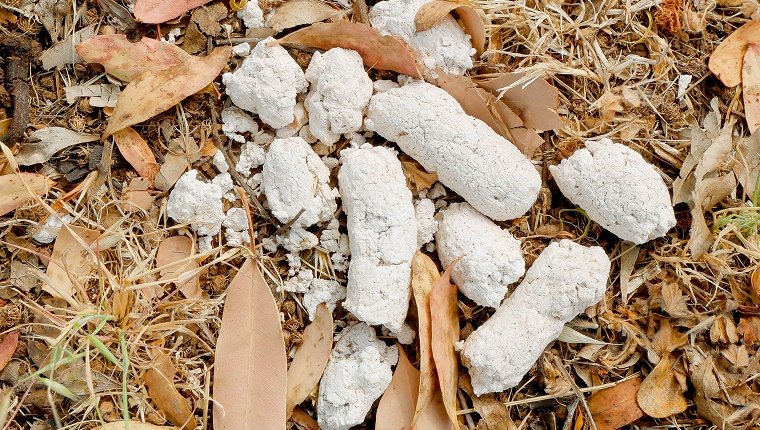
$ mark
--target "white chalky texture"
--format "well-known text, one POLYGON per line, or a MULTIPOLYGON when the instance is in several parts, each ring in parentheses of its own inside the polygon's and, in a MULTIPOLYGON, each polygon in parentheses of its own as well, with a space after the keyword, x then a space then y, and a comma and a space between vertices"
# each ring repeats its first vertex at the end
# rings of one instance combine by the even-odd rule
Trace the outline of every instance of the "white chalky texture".
POLYGON ((468 337, 464 344, 462 354, 463 362, 468 367, 475 395, 501 391, 516 386, 530 369, 548 345, 558 337, 564 325, 587 307, 597 303, 604 295, 610 268, 610 261, 603 249, 599 247, 585 247, 568 240, 551 243, 539 256, 527 272, 523 281, 514 292, 497 310, 494 315, 468 337))
POLYGON ((230 106, 222 111, 221 116, 223 124, 222 125, 222 130, 227 137, 237 142, 241 143, 245 142, 245 138, 242 134, 247 132, 253 134, 257 132, 259 128, 257 123, 253 118, 240 108, 234 106, 230 106))
POLYGON ((242 65, 233 73, 224 73, 223 82, 226 87, 226 91, 235 105, 250 112, 258 114, 260 119, 275 129, 285 127, 294 121, 294 111, 297 93, 305 91, 308 85, 301 68, 283 47, 276 44, 268 46, 274 39, 270 37, 259 42, 253 50, 250 56, 244 59, 242 65))
POLYGON ((389 385, 392 378, 391 366, 398 362, 398 351, 396 345, 388 346, 377 338, 372 328, 365 324, 359 323, 344 331, 333 350, 320 383, 317 407, 318 423, 322 430, 346 430, 363 422, 374 401, 380 397, 389 385))
POLYGON ((286 126, 276 130, 276 137, 281 138, 289 138, 298 135, 300 131, 309 121, 308 112, 302 102, 297 102, 294 108, 294 121, 286 126))
POLYGON ((290 228, 308 227, 318 222, 326 222, 331 220, 337 207, 335 190, 329 186, 330 171, 321 159, 305 141, 298 136, 286 139, 276 139, 270 146, 267 152, 262 175, 262 186, 273 216, 283 223, 290 222, 302 209, 304 210, 290 228))
POLYGON ((459 194, 481 213, 495 220, 501 221, 515 218, 525 213, 535 201, 541 186, 540 176, 530 161, 510 142, 496 133, 485 123, 466 114, 457 101, 444 90, 422 81, 414 81, 402 87, 376 94, 372 97, 364 125, 389 140, 396 142, 403 151, 418 161, 427 171, 437 172, 440 182, 459 194))
POLYGON ((439 67, 448 74, 461 75, 467 70, 473 67, 472 57, 475 53, 470 40, 470 36, 466 34, 453 17, 448 16, 438 25, 426 31, 416 32, 415 17, 419 8, 431 0, 388 0, 379 2, 371 9, 369 16, 371 25, 383 35, 392 35, 400 37, 408 43, 412 49, 418 52, 424 65, 431 71, 439 67))
POLYGON ((224 154, 222 150, 217 150, 212 158, 212 163, 217 170, 221 173, 225 173, 229 171, 229 166, 225 159, 224 154))
POLYGON ((235 166, 235 170, 247 177, 251 175, 251 170, 252 170, 264 164, 266 153, 264 149, 261 146, 254 142, 247 142, 241 146, 241 153, 238 161, 235 166))
POLYGON ((502 229, 489 219, 465 203, 453 204, 438 215, 439 224, 436 236, 436 244, 439 258, 443 266, 447 267, 457 259, 462 257, 453 267, 451 277, 463 294, 482 306, 498 307, 508 290, 508 286, 519 279, 525 272, 525 263, 521 254, 520 241, 516 239, 507 231, 502 229))
POLYGON ((348 276, 348 291, 344 307, 361 320, 373 325, 382 324, 395 332, 400 329, 408 311, 411 261, 417 249, 417 230, 411 191, 407 188, 400 162, 392 150, 382 147, 364 147, 359 149, 347 149, 342 152, 343 165, 338 174, 339 186, 346 215, 351 254, 348 276))
POLYGON ((57 237, 62 227, 63 223, 70 223, 73 219, 72 215, 67 214, 61 217, 54 213, 48 216, 48 217, 43 224, 38 226, 32 236, 33 239, 38 242, 44 244, 52 243, 57 237))
POLYGON ((308 289, 303 298, 303 305, 307 312, 310 320, 315 320, 317 306, 321 303, 325 303, 331 312, 335 310, 338 302, 345 299, 346 295, 346 287, 337 281, 320 279, 313 279, 308 289))
POLYGON ((250 29, 261 28, 265 26, 263 12, 259 5, 257 0, 251 0, 246 3, 245 7, 237 12, 237 17, 243 20, 246 28, 250 29))
POLYGON ((222 199, 223 192, 219 185, 197 180, 197 170, 190 170, 182 175, 175 185, 169 196, 167 207, 167 214, 176 221, 180 223, 190 223, 192 229, 202 236, 212 236, 219 233, 225 217, 223 210, 222 199))
POLYGON ((309 113, 309 125, 311 133, 325 144, 331 144, 337 142, 341 134, 358 131, 362 126, 363 114, 373 92, 373 84, 364 68, 362 59, 356 51, 340 48, 333 48, 322 54, 318 52, 314 54, 305 74, 306 78, 311 84, 310 90, 305 100, 305 105, 309 113))
POLYGON ((590 218, 620 238, 639 244, 662 236, 676 224, 673 208, 667 186, 654 167, 637 152, 621 144, 617 144, 608 139, 586 142, 586 148, 579 150, 556 166, 549 167, 552 175, 563 194, 574 203, 584 209, 590 218))
POLYGON ((429 199, 421 199, 415 203, 415 216, 417 223, 417 236, 418 248, 432 240, 438 228, 438 221, 434 218, 435 208, 434 203, 429 199))

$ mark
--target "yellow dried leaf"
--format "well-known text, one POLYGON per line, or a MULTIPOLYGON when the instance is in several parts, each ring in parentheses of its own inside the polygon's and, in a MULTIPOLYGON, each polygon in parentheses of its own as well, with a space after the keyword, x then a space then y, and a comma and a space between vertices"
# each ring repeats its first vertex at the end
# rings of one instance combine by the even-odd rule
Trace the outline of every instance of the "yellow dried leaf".
POLYGON ((420 372, 419 393, 416 399, 416 408, 413 423, 417 421, 421 413, 431 401, 437 388, 437 376, 431 346, 432 333, 431 326, 430 294, 434 284, 441 278, 436 265, 431 258, 421 252, 417 252, 412 261, 412 277, 411 284, 418 314, 418 328, 420 372))
POLYGON ((450 272, 456 261, 449 266, 441 277, 432 287, 430 295, 431 330, 431 349, 435 364, 443 402, 448 416, 455 429, 459 429, 456 410, 457 400, 458 374, 458 355, 455 350, 455 345, 459 340, 459 329, 457 287, 450 282, 450 272))
POLYGON ((664 418, 684 411, 687 407, 687 402, 681 390, 681 388, 675 376, 669 356, 665 355, 661 359, 657 365, 647 377, 643 381, 637 393, 637 402, 640 408, 648 415, 655 418, 664 418))
POLYGON ((151 399, 156 405, 166 416, 168 420, 178 427, 188 430, 195 429, 196 422, 192 412, 186 400, 179 392, 175 386, 173 380, 176 370, 172 364, 169 356, 162 352, 158 352, 152 363, 152 366, 145 372, 144 377, 148 393, 151 399))
POLYGON ((43 285, 43 290, 55 297, 71 301, 75 292, 75 286, 81 286, 96 268, 97 264, 91 254, 97 253, 97 249, 89 249, 95 243, 100 235, 98 231, 76 226, 70 226, 64 225, 57 236, 46 272, 47 278, 43 285), (83 247, 80 241, 84 242, 89 248, 83 247))
POLYGON ((321 303, 317 307, 314 321, 305 328, 302 342, 295 354, 287 373, 287 409, 289 415, 294 406, 303 402, 314 389, 319 382, 326 366, 332 349, 333 337, 333 319, 330 311, 325 304, 321 303))
POLYGON ((438 179, 438 175, 434 172, 428 172, 415 160, 403 153, 401 157, 402 170, 407 180, 408 187, 418 192, 430 188, 438 179))
POLYGON ((334 8, 328 4, 318 0, 290 0, 277 7, 272 17, 268 19, 267 25, 277 32, 290 28, 302 25, 323 21, 329 18, 339 16, 344 12, 334 8))
POLYGON ((41 196, 47 193, 52 186, 53 182, 46 176, 40 174, 30 173, 20 173, 16 174, 9 174, 0 176, 0 216, 4 215, 16 209, 26 202, 33 198, 33 193, 41 196))
POLYGON ((284 430, 286 426, 287 361, 279 314, 279 309, 270 289, 262 275, 255 260, 248 258, 230 284, 227 290, 220 332, 216 347, 213 387, 214 406, 213 417, 215 430, 284 430))
POLYGON ((399 346, 399 359, 390 384, 381 398, 377 409, 375 430, 407 430, 411 428, 412 420, 415 414, 415 405, 419 389, 420 379, 420 372, 410 363, 404 350, 399 346))
POLYGON ((745 117, 750 133, 754 133, 760 126, 760 44, 756 43, 750 43, 744 55, 742 70, 742 90, 744 103, 745 117))
POLYGON ((485 43, 485 26, 482 18, 478 11, 469 1, 463 0, 434 0, 424 4, 419 8, 415 17, 415 24, 417 32, 431 29, 442 22, 449 14, 454 13, 459 20, 465 32, 471 36, 471 43, 476 50, 478 55, 483 54, 485 43))
POLYGON ((749 43, 755 43, 760 42, 760 21, 749 21, 731 34, 723 40, 710 56, 708 64, 710 71, 714 74, 728 87, 734 87, 741 83, 742 79, 742 64, 744 55, 749 43))

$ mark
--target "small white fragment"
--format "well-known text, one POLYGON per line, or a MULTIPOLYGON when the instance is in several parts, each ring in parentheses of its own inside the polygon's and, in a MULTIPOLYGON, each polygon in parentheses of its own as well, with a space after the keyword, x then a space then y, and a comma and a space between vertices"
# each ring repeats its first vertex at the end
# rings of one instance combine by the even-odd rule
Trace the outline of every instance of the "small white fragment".
POLYGON ((431 0, 388 0, 379 2, 373 6, 369 14, 371 25, 379 31, 381 35, 394 35, 403 39, 417 52, 426 68, 432 71, 439 67, 447 74, 461 75, 473 67, 472 56, 476 53, 470 41, 471 37, 459 26, 453 17, 448 16, 439 24, 428 30, 416 32, 415 17, 420 7, 431 0))
POLYGON ((264 149, 255 142, 246 142, 241 147, 241 153, 238 161, 235 167, 236 171, 247 177, 251 176, 251 170, 252 170, 264 164, 266 153, 264 149))
POLYGON ((598 141, 588 141, 585 148, 579 150, 556 166, 551 166, 550 171, 561 191, 571 201, 585 210, 589 217, 606 229, 622 239, 641 244, 653 239, 664 236, 666 232, 675 226, 676 222, 669 192, 665 183, 654 167, 637 152, 621 144, 614 143, 609 139, 602 139, 598 141))
POLYGON ((311 270, 304 269, 298 271, 297 275, 287 280, 283 285, 282 289, 285 291, 295 293, 306 293, 314 280, 314 276, 311 270))
POLYGON ((260 7, 258 0, 251 0, 246 3, 245 7, 237 12, 237 17, 243 20, 246 28, 253 29, 261 28, 265 27, 265 22, 262 9, 260 7))
POLYGON ((351 258, 348 275, 348 291, 344 307, 361 320, 374 325, 382 324, 394 332, 400 329, 408 311, 411 261, 417 249, 417 228, 411 192, 407 187, 400 162, 392 150, 382 147, 368 147, 358 149, 344 149, 341 154, 343 165, 338 174, 338 179, 350 238, 351 258))
POLYGON ((485 215, 497 221, 512 219, 525 214, 535 201, 541 186, 540 176, 530 161, 510 142, 496 133, 485 123, 466 114, 457 101, 444 90, 423 81, 414 81, 402 87, 373 95, 369 106, 365 126, 387 139, 397 143, 402 150, 416 160, 428 171, 437 172, 440 182, 459 194, 476 209, 485 215))
POLYGON ((42 225, 38 225, 32 237, 36 242, 43 244, 48 244, 53 242, 57 237, 62 227, 63 223, 70 223, 73 219, 72 215, 67 214, 60 217, 54 213, 49 215, 42 225))
POLYGON ((180 223, 189 223, 192 229, 202 236, 212 236, 219 233, 225 216, 222 205, 222 190, 218 184, 205 182, 197 180, 197 171, 193 169, 183 174, 175 185, 169 196, 167 207, 167 215, 180 223))
POLYGON ((463 294, 482 306, 498 307, 508 290, 508 286, 525 274, 525 263, 521 253, 520 242, 507 231, 502 229, 489 219, 465 203, 454 203, 438 215, 439 224, 436 236, 436 246, 442 266, 447 267, 461 257, 452 269, 451 277, 463 294))
POLYGON ((225 173, 229 171, 229 166, 225 159, 224 154, 222 150, 217 150, 214 155, 212 159, 212 163, 215 168, 221 173, 225 173))
POLYGON ((240 246, 245 243, 250 243, 250 236, 248 231, 237 231, 230 228, 226 228, 224 233, 227 246, 231 247, 235 247, 240 246))
POLYGON ((397 338, 398 342, 404 345, 409 345, 413 343, 416 337, 416 333, 412 327, 408 324, 404 323, 401 328, 398 332, 393 332, 392 335, 397 338))
POLYGON ((551 244, 542 252, 527 272, 524 279, 511 296, 503 302, 494 315, 468 337, 464 343, 462 351, 463 363, 468 367, 475 394, 479 396, 486 393, 502 391, 517 385, 549 344, 559 336, 565 323, 569 321, 586 308, 598 302, 604 295, 610 268, 610 261, 603 249, 599 247, 585 247, 566 239, 551 244))
POLYGON ((688 88, 688 87, 692 80, 692 75, 687 74, 679 75, 678 82, 677 99, 681 99, 685 94, 688 88))
POLYGON ((212 179, 212 183, 218 185, 222 192, 223 196, 229 200, 235 200, 233 193, 231 199, 228 193, 233 190, 234 185, 231 176, 229 172, 224 172, 216 176, 212 179))
POLYGON ((245 138, 242 134, 247 132, 253 134, 254 134, 259 130, 258 124, 253 118, 240 108, 233 106, 224 109, 221 114, 222 122, 222 131, 231 140, 241 143, 245 142, 245 138))
POLYGON ((233 46, 232 51, 233 55, 237 56, 238 57, 244 57, 249 55, 251 50, 250 44, 246 42, 245 42, 233 46))
POLYGON ((335 310, 338 302, 345 299, 346 295, 346 287, 337 281, 320 279, 314 279, 311 283, 303 298, 303 306, 307 311, 310 321, 315 319, 317 306, 321 303, 325 303, 331 312, 335 310))
POLYGON ((309 119, 307 110, 302 102, 297 102, 297 103, 294 109, 294 121, 290 124, 282 128, 276 129, 276 138, 289 138, 298 135, 301 129, 308 123, 309 119))
POLYGON ((363 114, 373 92, 373 84, 364 68, 362 58, 356 51, 340 48, 333 48, 323 54, 316 52, 312 58, 305 74, 306 78, 312 86, 304 102, 310 114, 310 132, 326 145, 337 142, 341 134, 358 131, 362 126, 363 114))
POLYGON ((275 40, 270 37, 259 42, 252 51, 250 56, 244 59, 242 65, 233 73, 225 73, 222 78, 227 93, 235 105, 248 111, 259 115, 260 119, 275 129, 282 128, 293 122, 297 93, 305 91, 308 85, 301 68, 284 48, 278 44, 268 45, 275 40))
POLYGON ((433 238, 438 228, 438 221, 434 218, 435 206, 433 202, 429 199, 420 199, 415 204, 415 216, 417 223, 417 242, 419 247, 433 240, 433 238))
POLYGON ((200 253, 205 253, 210 251, 213 249, 212 242, 212 236, 201 236, 199 237, 198 238, 198 247, 200 253))
POLYGON ((377 338, 372 328, 362 322, 344 331, 334 347, 320 383, 317 407, 318 422, 321 430, 346 430, 363 422, 372 405, 382 394, 391 382, 392 376, 391 366, 398 362, 398 351, 396 345, 388 346, 377 338))
POLYGON ((243 208, 238 208, 230 208, 227 212, 225 218, 223 222, 223 226, 238 232, 247 231, 249 227, 247 213, 243 208))

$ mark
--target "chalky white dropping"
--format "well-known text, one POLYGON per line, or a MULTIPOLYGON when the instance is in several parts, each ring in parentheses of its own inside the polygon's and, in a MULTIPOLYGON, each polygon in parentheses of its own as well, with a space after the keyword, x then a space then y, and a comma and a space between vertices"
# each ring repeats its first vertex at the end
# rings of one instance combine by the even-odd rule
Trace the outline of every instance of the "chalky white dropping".
POLYGON ((362 128, 363 115, 373 91, 373 84, 364 68, 361 56, 356 51, 340 48, 333 48, 322 54, 318 52, 314 54, 304 76, 311 84, 310 90, 305 100, 305 106, 309 112, 310 132, 323 143, 328 145, 337 142, 341 134, 354 132, 362 128))
POLYGON ((399 331, 407 314, 410 289, 411 261, 417 249, 417 230, 412 195, 406 184, 400 162, 392 150, 382 147, 363 147, 359 149, 347 149, 342 152, 343 165, 338 176, 340 191, 347 220, 351 257, 348 274, 347 297, 343 306, 361 320, 374 325, 384 325, 395 333, 399 331))
POLYGON ((446 267, 461 257, 452 269, 451 277, 462 293, 481 306, 498 307, 508 290, 508 286, 520 278, 525 272, 525 263, 521 254, 520 241, 516 239, 507 231, 502 229, 489 219, 475 210, 468 203, 453 204, 438 215, 439 224, 436 236, 437 252, 442 265, 446 267))
POLYGON ((568 240, 551 243, 539 256, 527 272, 523 281, 509 298, 505 300, 492 317, 470 335, 464 343, 462 354, 464 364, 468 367, 475 395, 501 391, 516 386, 530 369, 548 345, 559 336, 565 323, 569 321, 585 309, 601 300, 604 294, 610 269, 610 260, 601 247, 585 247, 568 240))
POLYGON ((550 171, 561 191, 566 197, 586 211, 590 218, 620 238, 637 244, 641 244, 653 239, 664 236, 666 232, 675 226, 676 222, 669 192, 665 183, 654 167, 637 152, 621 144, 614 143, 609 139, 586 142, 586 148, 579 150, 556 166, 551 166, 550 171))
POLYGON ((478 211, 497 221, 513 219, 526 213, 535 201, 541 186, 540 176, 530 161, 510 142, 496 133, 485 123, 466 114, 458 102, 444 90, 422 81, 415 81, 401 87, 375 94, 370 101, 365 126, 387 139, 397 143, 402 150, 415 159, 427 170, 438 174, 439 181, 460 195, 478 211))
POLYGON ((218 234, 225 218, 222 201, 223 191, 218 184, 204 182, 197 179, 197 170, 190 170, 182 175, 175 185, 169 196, 167 207, 167 215, 180 223, 189 223, 192 229, 202 236, 212 236, 218 234))

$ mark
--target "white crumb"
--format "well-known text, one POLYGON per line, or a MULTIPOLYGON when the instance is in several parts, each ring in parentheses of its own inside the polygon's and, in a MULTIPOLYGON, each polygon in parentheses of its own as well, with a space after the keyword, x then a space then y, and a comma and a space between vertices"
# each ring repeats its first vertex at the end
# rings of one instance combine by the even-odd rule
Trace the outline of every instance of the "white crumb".
POLYGON ((248 133, 255 134, 259 129, 258 123, 248 114, 240 108, 233 106, 224 109, 221 114, 222 122, 222 130, 225 135, 232 140, 241 143, 246 142, 243 133, 248 133))
POLYGON ((175 185, 169 196, 167 207, 167 215, 179 223, 189 223, 192 229, 202 236, 212 236, 219 233, 225 216, 222 205, 222 190, 217 184, 204 182, 197 179, 197 170, 190 170, 182 175, 175 185))
POLYGON ((235 167, 236 171, 246 177, 250 177, 252 170, 264 164, 266 152, 263 147, 254 142, 246 142, 241 147, 241 151, 239 159, 235 167))
POLYGON ((253 29, 261 28, 265 27, 265 22, 262 10, 257 0, 250 0, 246 3, 245 7, 237 12, 237 17, 243 20, 246 28, 253 29))
POLYGON ((303 306, 307 311, 310 321, 315 319, 317 306, 321 303, 325 303, 330 312, 334 311, 338 302, 344 300, 346 296, 346 289, 345 285, 341 285, 338 281, 319 279, 314 279, 311 283, 303 298, 303 306))

